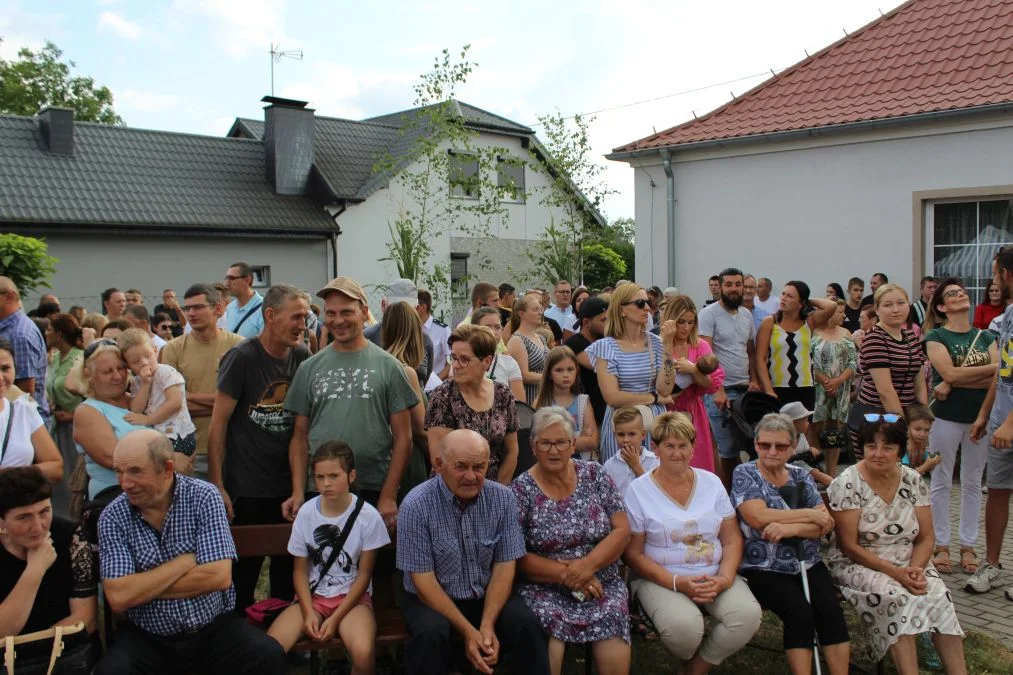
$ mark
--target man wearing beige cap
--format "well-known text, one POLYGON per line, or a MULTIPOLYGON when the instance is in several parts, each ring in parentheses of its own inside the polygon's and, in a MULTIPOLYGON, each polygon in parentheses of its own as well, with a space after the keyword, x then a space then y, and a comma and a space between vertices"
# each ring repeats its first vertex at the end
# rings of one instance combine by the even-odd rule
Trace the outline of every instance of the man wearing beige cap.
POLYGON ((330 345, 302 363, 297 371, 285 400, 285 408, 295 414, 294 431, 289 449, 293 494, 283 505, 286 517, 293 520, 304 499, 308 455, 326 441, 343 440, 354 450, 358 494, 377 507, 389 528, 396 524, 398 490, 410 456, 412 437, 409 409, 418 403, 418 398, 408 382, 401 365, 395 358, 365 338, 363 330, 367 314, 367 298, 361 286, 351 278, 338 276, 316 294, 324 300, 323 321, 333 340, 330 345))

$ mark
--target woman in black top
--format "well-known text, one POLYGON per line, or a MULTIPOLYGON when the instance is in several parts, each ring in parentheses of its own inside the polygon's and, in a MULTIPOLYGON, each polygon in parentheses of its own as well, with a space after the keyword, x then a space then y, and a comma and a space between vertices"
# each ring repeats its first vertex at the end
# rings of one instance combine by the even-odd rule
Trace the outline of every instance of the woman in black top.
MULTIPOLYGON (((97 609, 97 583, 94 556, 79 527, 66 519, 54 518, 50 499, 51 488, 37 466, 25 466, 0 471, 0 604, 0 635, 18 635, 44 630, 58 624, 68 626, 83 621, 88 631, 64 637, 65 650, 54 673, 77 673, 71 664, 80 662, 82 653, 90 649, 90 634, 94 632, 97 609)), ((43 641, 18 646, 18 666, 29 666, 37 658, 48 662, 52 641, 43 641)), ((90 663, 79 672, 89 672, 92 658, 84 658, 90 663)))

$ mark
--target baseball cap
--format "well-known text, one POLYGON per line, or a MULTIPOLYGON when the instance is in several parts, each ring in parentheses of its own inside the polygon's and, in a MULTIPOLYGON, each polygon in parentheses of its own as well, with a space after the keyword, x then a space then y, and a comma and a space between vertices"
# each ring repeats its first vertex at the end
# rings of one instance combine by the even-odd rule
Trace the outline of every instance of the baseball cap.
POLYGON ((366 295, 360 284, 350 277, 340 276, 332 280, 325 286, 316 292, 317 297, 324 299, 332 292, 339 292, 354 300, 358 300, 364 305, 368 304, 366 295))
POLYGON ((780 413, 787 416, 793 420, 803 419, 812 415, 812 411, 808 410, 801 402, 796 401, 785 404, 780 410, 780 413))
POLYGON ((394 304, 400 302, 405 302, 414 307, 418 304, 418 290, 416 286, 411 280, 400 278, 390 284, 385 295, 388 304, 394 304))
POLYGON ((592 297, 587 299, 582 303, 578 313, 578 320, 589 319, 596 317, 607 310, 608 306, 608 302, 599 297, 592 297))

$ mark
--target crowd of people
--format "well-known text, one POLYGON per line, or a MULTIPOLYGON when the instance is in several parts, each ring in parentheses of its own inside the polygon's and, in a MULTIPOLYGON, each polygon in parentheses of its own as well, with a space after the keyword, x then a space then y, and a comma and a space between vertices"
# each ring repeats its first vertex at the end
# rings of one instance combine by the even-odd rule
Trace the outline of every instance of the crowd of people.
POLYGON ((838 592, 858 611, 873 658, 892 657, 900 674, 918 673, 917 635, 929 635, 948 674, 965 673, 961 628, 940 571, 952 571, 949 501, 956 461, 960 458, 959 564, 973 592, 986 593, 996 584, 1013 480, 1013 376, 1009 371, 1013 316, 1004 309, 1013 287, 1013 248, 1000 249, 984 303, 975 309, 961 279, 924 277, 915 303, 882 273, 841 286, 831 282, 819 298, 804 281, 790 280, 775 297, 773 281, 729 267, 709 280, 710 297, 700 306, 674 288, 644 288, 627 280, 600 291, 558 281, 550 291, 478 282, 466 317, 454 325, 433 318, 433 296, 405 278, 389 284, 375 319, 365 291, 353 278, 336 277, 315 294, 284 283, 256 292, 249 264, 228 265, 223 284, 194 283, 179 300, 168 288, 150 315, 138 290, 104 292, 101 315, 62 309, 54 294, 26 313, 14 283, 0 276, 0 635, 15 635, 82 621, 89 630, 68 643, 59 673, 150 673, 225 668, 234 673, 281 673, 296 642, 341 637, 353 674, 374 672, 376 632, 370 585, 379 550, 393 544, 404 584, 399 602, 409 632, 403 663, 408 673, 491 672, 502 660, 514 672, 560 674, 567 645, 588 644, 600 674, 629 673, 633 632, 659 640, 688 673, 705 673, 745 646, 759 628, 763 608, 782 618, 784 651, 791 673, 809 673, 817 650, 831 674, 847 673, 852 648, 838 592), (245 621, 264 561, 237 557, 229 525, 292 523, 287 555, 270 559, 270 594, 290 603, 265 632, 245 621), (94 632, 99 588, 119 620, 116 642, 101 655, 94 632), (772 407, 744 434, 742 409, 753 400, 772 407), (987 466, 984 560, 978 561, 977 533, 987 466))

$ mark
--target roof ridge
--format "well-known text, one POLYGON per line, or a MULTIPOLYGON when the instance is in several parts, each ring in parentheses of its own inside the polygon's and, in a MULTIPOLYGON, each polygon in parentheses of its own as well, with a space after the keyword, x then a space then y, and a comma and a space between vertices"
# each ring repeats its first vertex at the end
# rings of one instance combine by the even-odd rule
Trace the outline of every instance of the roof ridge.
MULTIPOLYGON (((153 129, 123 125, 113 125, 99 122, 81 121, 74 119, 75 127, 81 126, 99 129, 110 129, 118 131, 186 137, 220 141, 249 141, 252 140, 225 136, 177 131, 153 129)), ((0 118, 19 119, 36 123, 38 118, 34 116, 15 115, 3 114, 0 118)))

